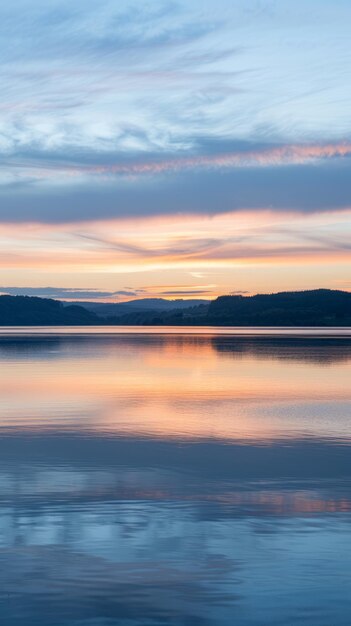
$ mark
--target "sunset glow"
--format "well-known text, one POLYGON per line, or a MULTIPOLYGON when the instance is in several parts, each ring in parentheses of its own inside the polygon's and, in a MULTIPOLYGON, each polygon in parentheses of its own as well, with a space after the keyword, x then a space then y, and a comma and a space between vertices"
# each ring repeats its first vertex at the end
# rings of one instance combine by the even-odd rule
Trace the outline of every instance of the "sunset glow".
POLYGON ((287 288, 309 288, 326 287, 350 289, 349 274, 351 223, 349 210, 308 215, 256 210, 256 211, 220 214, 212 217, 201 216, 157 217, 59 224, 2 224, 0 231, 3 293, 13 285, 24 288, 44 288, 50 286, 62 292, 63 299, 71 299, 63 290, 71 289, 73 301, 81 296, 80 291, 91 291, 91 299, 117 301, 135 297, 214 297, 222 293, 241 292, 254 293, 264 290, 267 283, 272 291, 287 288))
POLYGON ((351 194, 349 186, 351 154, 350 125, 347 102, 350 51, 348 43, 349 4, 342 2, 337 12, 331 12, 327 3, 321 1, 316 21, 314 10, 300 1, 291 7, 274 3, 274 7, 248 10, 245 2, 211 4, 178 2, 162 11, 157 2, 134 10, 130 2, 79 3, 78 10, 59 0, 48 6, 41 0, 35 0, 28 14, 23 0, 24 19, 18 19, 17 12, 8 7, 0 9, 1 22, 5 23, 2 102, 0 110, 0 229, 1 293, 47 296, 67 300, 119 301, 148 297, 212 299, 223 293, 248 293, 317 288, 350 289, 351 194), (35 43, 37 36, 46 52, 45 59, 39 55, 35 43))

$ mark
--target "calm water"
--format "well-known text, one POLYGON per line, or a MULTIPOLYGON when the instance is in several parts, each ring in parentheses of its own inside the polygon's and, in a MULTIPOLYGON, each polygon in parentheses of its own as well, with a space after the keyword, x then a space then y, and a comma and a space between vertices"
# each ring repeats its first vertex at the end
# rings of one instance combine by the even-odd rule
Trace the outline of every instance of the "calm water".
POLYGON ((273 625, 346 626, 350 625, 351 517, 351 330, 344 330, 254 331, 168 329, 147 331, 139 328, 96 333, 93 329, 0 329, 0 624, 28 626, 224 626, 273 625))

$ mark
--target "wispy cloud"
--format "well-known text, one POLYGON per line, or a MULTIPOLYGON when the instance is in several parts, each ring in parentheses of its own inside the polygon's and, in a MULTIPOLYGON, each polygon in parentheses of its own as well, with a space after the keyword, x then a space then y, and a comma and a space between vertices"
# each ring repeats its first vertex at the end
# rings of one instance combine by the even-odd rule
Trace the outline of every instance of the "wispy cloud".
POLYGON ((121 299, 131 299, 140 296, 143 292, 133 290, 103 291, 92 288, 88 289, 70 288, 46 287, 19 287, 13 286, 1 287, 0 285, 0 294, 4 295, 27 296, 67 300, 76 300, 89 301, 102 300, 104 301, 110 299, 116 300, 121 299))
POLYGON ((150 219, 101 221, 76 225, 3 225, 0 229, 0 237, 3 267, 14 265, 13 248, 15 239, 20 245, 16 259, 17 266, 38 267, 76 268, 86 272, 100 271, 104 268, 124 273, 130 271, 144 272, 148 269, 177 266, 187 267, 188 275, 200 276, 217 263, 229 264, 238 261, 254 261, 267 262, 277 259, 288 262, 298 262, 308 258, 346 259, 350 257, 350 211, 296 217, 293 213, 255 211, 219 215, 215 217, 193 216, 162 217, 150 219))

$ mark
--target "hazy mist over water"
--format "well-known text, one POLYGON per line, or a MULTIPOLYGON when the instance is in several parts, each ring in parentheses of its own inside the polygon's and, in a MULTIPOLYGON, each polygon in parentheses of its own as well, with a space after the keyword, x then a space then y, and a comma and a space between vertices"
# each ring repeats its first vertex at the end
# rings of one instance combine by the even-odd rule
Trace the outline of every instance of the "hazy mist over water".
POLYGON ((80 329, 0 329, 0 615, 6 626, 139 626, 285 625, 344 626, 349 623, 351 603, 349 591, 351 510, 351 330, 345 329, 252 330, 174 329, 79 330, 80 329))

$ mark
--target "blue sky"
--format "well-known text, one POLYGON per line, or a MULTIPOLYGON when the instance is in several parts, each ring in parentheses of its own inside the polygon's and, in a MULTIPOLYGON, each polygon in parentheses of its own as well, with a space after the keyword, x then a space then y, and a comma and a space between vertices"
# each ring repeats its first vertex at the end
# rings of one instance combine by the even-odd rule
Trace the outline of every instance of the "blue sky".
MULTIPOLYGON (((60 236, 57 230, 66 225, 66 245, 81 223, 92 239, 105 221, 111 234, 123 231, 125 220, 132 220, 140 244, 147 219, 179 220, 181 216, 198 216, 199 220, 230 213, 235 228, 236 213, 272 212, 285 223, 287 216, 314 216, 316 236, 325 237, 317 218, 324 213, 342 216, 334 219, 334 252, 340 235, 340 251, 345 265, 345 222, 349 223, 350 195, 351 122, 349 114, 351 50, 349 31, 351 4, 345 0, 273 1, 266 0, 240 1, 106 1, 20 0, 0 5, 0 66, 2 90, 0 101, 0 222, 4 249, 8 244, 10 224, 13 255, 23 256, 23 234, 33 223, 45 230, 51 225, 49 241, 60 236)), ((33 266, 32 278, 39 286, 72 287, 72 271, 82 289, 91 288, 93 278, 83 277, 81 268, 60 271, 59 262, 48 276, 33 266)), ((99 273, 97 288, 124 289, 123 279, 115 281, 113 275, 123 273, 120 258, 115 269, 111 264, 95 272, 92 262, 83 273, 99 273)), ((8 266, 1 282, 10 286, 32 286, 18 259, 8 266)), ((31 246, 38 252, 43 232, 31 246)), ((159 263, 158 272, 170 272, 166 259, 163 270, 159 263)), ((128 246, 134 241, 128 227, 128 246)), ((310 286, 318 283, 316 271, 310 286)), ((43 266, 47 245, 42 246, 43 266)), ((178 272, 177 284, 184 286, 178 272)), ((81 245, 76 242, 77 256, 81 245)))

